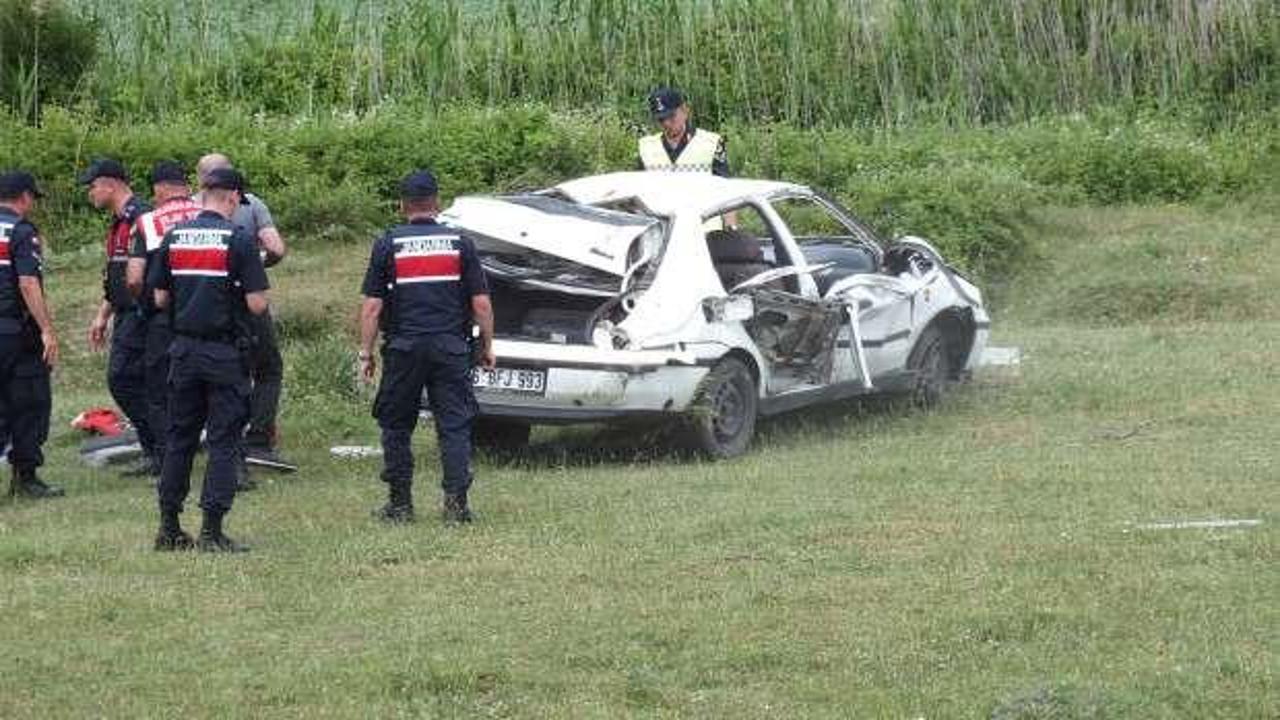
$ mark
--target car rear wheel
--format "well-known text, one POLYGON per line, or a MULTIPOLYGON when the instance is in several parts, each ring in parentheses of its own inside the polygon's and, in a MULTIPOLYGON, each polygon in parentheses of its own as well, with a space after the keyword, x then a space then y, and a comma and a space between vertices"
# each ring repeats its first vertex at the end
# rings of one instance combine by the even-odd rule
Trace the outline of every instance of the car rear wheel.
POLYGON ((912 376, 911 400, 915 406, 925 409, 932 409, 940 403, 951 382, 950 356, 945 334, 937 327, 931 325, 925 329, 908 358, 907 367, 912 376))
POLYGON ((531 430, 531 426, 527 423, 515 421, 481 417, 474 420, 472 431, 473 444, 476 448, 492 450, 517 450, 528 446, 531 430))
POLYGON ((740 358, 728 357, 721 360, 703 380, 690 413, 691 439, 693 448, 712 458, 730 458, 744 453, 754 434, 758 407, 758 399, 754 377, 747 365, 740 358))

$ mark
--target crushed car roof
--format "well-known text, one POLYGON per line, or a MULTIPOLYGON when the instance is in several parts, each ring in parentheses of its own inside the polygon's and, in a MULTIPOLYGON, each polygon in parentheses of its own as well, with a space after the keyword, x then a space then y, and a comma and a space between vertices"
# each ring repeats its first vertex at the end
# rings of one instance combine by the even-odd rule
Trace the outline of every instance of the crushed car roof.
POLYGON ((577 202, 594 205, 635 197, 652 211, 666 213, 681 209, 709 210, 743 198, 767 196, 782 192, 808 192, 804 186, 775 181, 723 178, 705 173, 646 172, 636 171, 592 176, 574 180, 558 185, 555 189, 577 202))

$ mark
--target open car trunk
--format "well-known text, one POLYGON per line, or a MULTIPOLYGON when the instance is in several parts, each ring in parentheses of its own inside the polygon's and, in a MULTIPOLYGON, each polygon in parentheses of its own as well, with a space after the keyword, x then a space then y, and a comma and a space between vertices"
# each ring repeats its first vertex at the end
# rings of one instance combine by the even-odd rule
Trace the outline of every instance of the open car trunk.
POLYGON ((495 317, 495 334, 500 337, 566 344, 590 344, 610 342, 610 329, 624 318, 635 299, 650 283, 665 241, 664 224, 656 218, 582 205, 549 195, 529 194, 508 196, 460 198, 442 217, 449 225, 465 230, 474 241, 491 287, 495 317))

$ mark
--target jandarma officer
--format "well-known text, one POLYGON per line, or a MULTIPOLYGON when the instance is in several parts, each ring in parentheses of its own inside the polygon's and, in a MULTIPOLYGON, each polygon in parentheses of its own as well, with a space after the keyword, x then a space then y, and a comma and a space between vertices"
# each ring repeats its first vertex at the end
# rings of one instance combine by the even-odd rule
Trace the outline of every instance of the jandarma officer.
POLYGON ((43 289, 41 245, 37 229, 26 218, 41 194, 32 176, 24 171, 0 172, 0 424, 9 430, 11 445, 7 458, 13 470, 10 495, 38 498, 60 496, 64 492, 60 488, 48 486, 37 477, 37 469, 43 462, 41 447, 48 435, 51 407, 49 371, 57 363, 59 348, 43 289))
POLYGON ((648 97, 648 107, 653 121, 659 125, 661 132, 640 138, 638 168, 646 170, 700 172, 708 172, 723 177, 730 176, 724 138, 708 130, 694 127, 690 119, 690 109, 681 93, 676 89, 664 87, 654 90, 648 97))
MULTIPOLYGON (((250 370, 253 388, 250 404, 250 414, 245 436, 245 450, 248 455, 273 463, 287 463, 279 454, 277 420, 283 381, 283 362, 273 318, 268 313, 249 319, 252 332, 250 351, 250 370)), ((231 220, 253 240, 262 252, 265 266, 270 269, 285 257, 287 248, 267 205, 254 193, 245 193, 247 202, 239 206, 231 220)), ((230 159, 221 153, 210 153, 200 158, 197 164, 197 174, 202 190, 211 170, 233 168, 230 159)), ((251 486, 246 475, 242 481, 251 486)))
POLYGON ((126 276, 130 237, 137 217, 150 209, 136 197, 131 188, 127 171, 119 162, 107 157, 93 161, 79 179, 86 187, 89 200, 96 208, 110 211, 111 219, 105 239, 106 261, 103 273, 103 297, 89 329, 89 345, 96 350, 102 350, 109 330, 111 338, 107 377, 109 390, 114 400, 136 429, 144 454, 142 462, 124 474, 131 475, 157 474, 160 457, 155 433, 163 430, 153 427, 149 421, 145 371, 146 326, 127 287, 126 276))
POLYGON ((205 521, 196 545, 200 550, 233 552, 247 549, 223 533, 223 518, 232 506, 244 424, 248 413, 249 381, 245 339, 248 313, 260 315, 268 310, 267 277, 253 240, 229 221, 238 205, 244 201, 244 180, 235 170, 221 169, 211 172, 205 186, 202 212, 192 221, 168 231, 148 272, 157 307, 170 313, 173 336, 169 388, 170 425, 158 495, 161 523, 155 542, 156 550, 180 550, 194 544, 181 527, 178 518, 189 490, 191 467, 203 428, 206 432, 208 462, 200 502, 205 521))
POLYGON ((202 208, 192 200, 185 168, 176 162, 162 161, 155 164, 150 175, 155 209, 138 217, 133 229, 127 271, 127 283, 146 325, 145 374, 149 424, 155 436, 157 461, 154 472, 158 477, 167 438, 168 414, 169 349, 172 338, 169 312, 160 312, 154 303, 154 288, 146 284, 147 268, 153 262, 168 231, 195 218, 202 208))
POLYGON ((415 469, 410 440, 417 423, 424 389, 434 418, 442 468, 443 518, 454 523, 473 520, 468 501, 472 423, 477 411, 470 378, 473 362, 470 340, 473 323, 479 327, 479 362, 486 368, 494 367, 492 308, 485 277, 472 242, 453 229, 438 224, 435 219, 439 210, 437 181, 431 173, 418 170, 401 182, 401 210, 406 222, 392 228, 374 243, 362 290, 360 358, 363 376, 370 381, 377 370, 373 347, 382 326, 384 369, 372 411, 380 426, 384 458, 383 480, 388 486, 388 501, 374 516, 389 522, 413 521, 412 480, 415 469))

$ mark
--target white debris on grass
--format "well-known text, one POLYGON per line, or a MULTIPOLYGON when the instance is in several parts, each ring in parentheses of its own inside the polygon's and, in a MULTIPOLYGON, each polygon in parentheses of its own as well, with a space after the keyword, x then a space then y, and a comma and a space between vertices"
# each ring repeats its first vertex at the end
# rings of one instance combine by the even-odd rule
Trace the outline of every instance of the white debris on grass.
POLYGON ((1135 529, 1142 530, 1167 530, 1190 529, 1219 529, 1256 527, 1263 524, 1262 519, 1207 519, 1205 520, 1193 520, 1171 521, 1141 524, 1135 525, 1135 529))
POLYGON ((369 446, 334 446, 330 448, 331 455, 341 458, 356 458, 379 457, 383 454, 381 448, 369 446))

